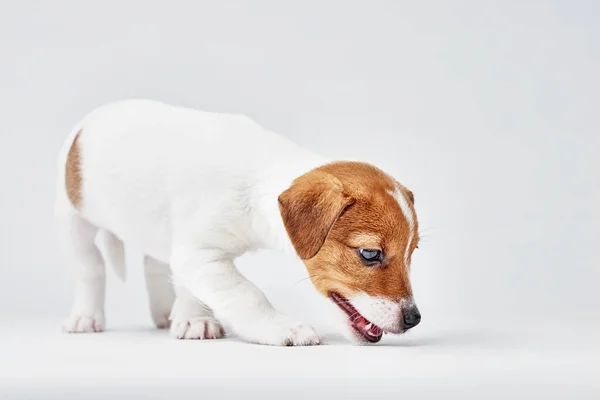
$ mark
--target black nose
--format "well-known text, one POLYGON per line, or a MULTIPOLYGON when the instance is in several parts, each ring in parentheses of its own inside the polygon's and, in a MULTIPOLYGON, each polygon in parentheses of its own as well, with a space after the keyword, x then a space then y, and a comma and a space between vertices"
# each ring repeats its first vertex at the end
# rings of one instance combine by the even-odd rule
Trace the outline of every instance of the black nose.
POLYGON ((415 306, 409 306, 404 310, 404 314, 403 318, 404 326, 405 329, 410 329, 414 327, 420 323, 421 319, 421 315, 417 307, 415 306))

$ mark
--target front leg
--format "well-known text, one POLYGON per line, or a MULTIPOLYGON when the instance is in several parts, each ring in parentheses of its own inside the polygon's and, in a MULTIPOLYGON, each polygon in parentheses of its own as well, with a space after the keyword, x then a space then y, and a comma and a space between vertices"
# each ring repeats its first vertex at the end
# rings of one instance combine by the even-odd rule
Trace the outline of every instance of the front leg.
POLYGON ((231 258, 212 250, 201 250, 181 251, 176 252, 171 264, 174 279, 176 284, 183 285, 195 297, 208 305, 219 319, 228 322, 236 334, 247 341, 259 344, 293 346, 321 344, 322 340, 318 333, 311 326, 298 323, 292 319, 276 311, 263 293, 237 270, 231 258))

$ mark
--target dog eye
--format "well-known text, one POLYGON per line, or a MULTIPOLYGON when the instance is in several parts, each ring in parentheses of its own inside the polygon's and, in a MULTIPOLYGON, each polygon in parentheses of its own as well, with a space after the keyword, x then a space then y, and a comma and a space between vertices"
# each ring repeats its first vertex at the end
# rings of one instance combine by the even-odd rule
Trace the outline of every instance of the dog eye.
POLYGON ((368 249, 360 248, 359 250, 359 254, 363 262, 367 265, 374 265, 374 264, 382 261, 382 254, 381 250, 368 249))

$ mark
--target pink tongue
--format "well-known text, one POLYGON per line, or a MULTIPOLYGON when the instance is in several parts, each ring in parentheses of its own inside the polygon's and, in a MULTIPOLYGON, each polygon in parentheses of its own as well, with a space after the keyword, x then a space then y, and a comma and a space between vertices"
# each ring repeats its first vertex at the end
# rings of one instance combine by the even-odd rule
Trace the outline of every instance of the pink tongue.
POLYGON ((354 326, 362 331, 366 331, 366 329, 365 328, 368 323, 366 319, 361 316, 358 316, 352 321, 354 326))

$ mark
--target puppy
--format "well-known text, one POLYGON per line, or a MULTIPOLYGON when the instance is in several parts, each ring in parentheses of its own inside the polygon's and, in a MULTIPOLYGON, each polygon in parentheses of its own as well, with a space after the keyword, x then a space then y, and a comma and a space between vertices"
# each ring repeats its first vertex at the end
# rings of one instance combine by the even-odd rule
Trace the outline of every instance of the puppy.
POLYGON ((64 328, 69 332, 96 332, 104 330, 105 259, 124 277, 123 242, 136 246, 145 253, 145 272, 153 320, 159 328, 170 328, 174 336, 183 339, 210 339, 224 336, 221 320, 230 324, 237 335, 249 342, 270 345, 317 345, 323 340, 316 330, 276 311, 264 294, 236 270, 233 260, 245 252, 262 247, 294 252, 302 259, 317 290, 333 302, 344 316, 346 334, 360 343, 377 343, 385 332, 402 333, 418 324, 421 316, 413 300, 409 275, 412 255, 419 242, 418 225, 412 192, 384 172, 367 163, 326 160, 267 130, 245 116, 203 112, 147 100, 127 100, 98 107, 76 125, 59 155, 55 212, 59 242, 77 277, 74 305, 64 328), (102 254, 96 244, 98 233, 104 245, 102 254))

